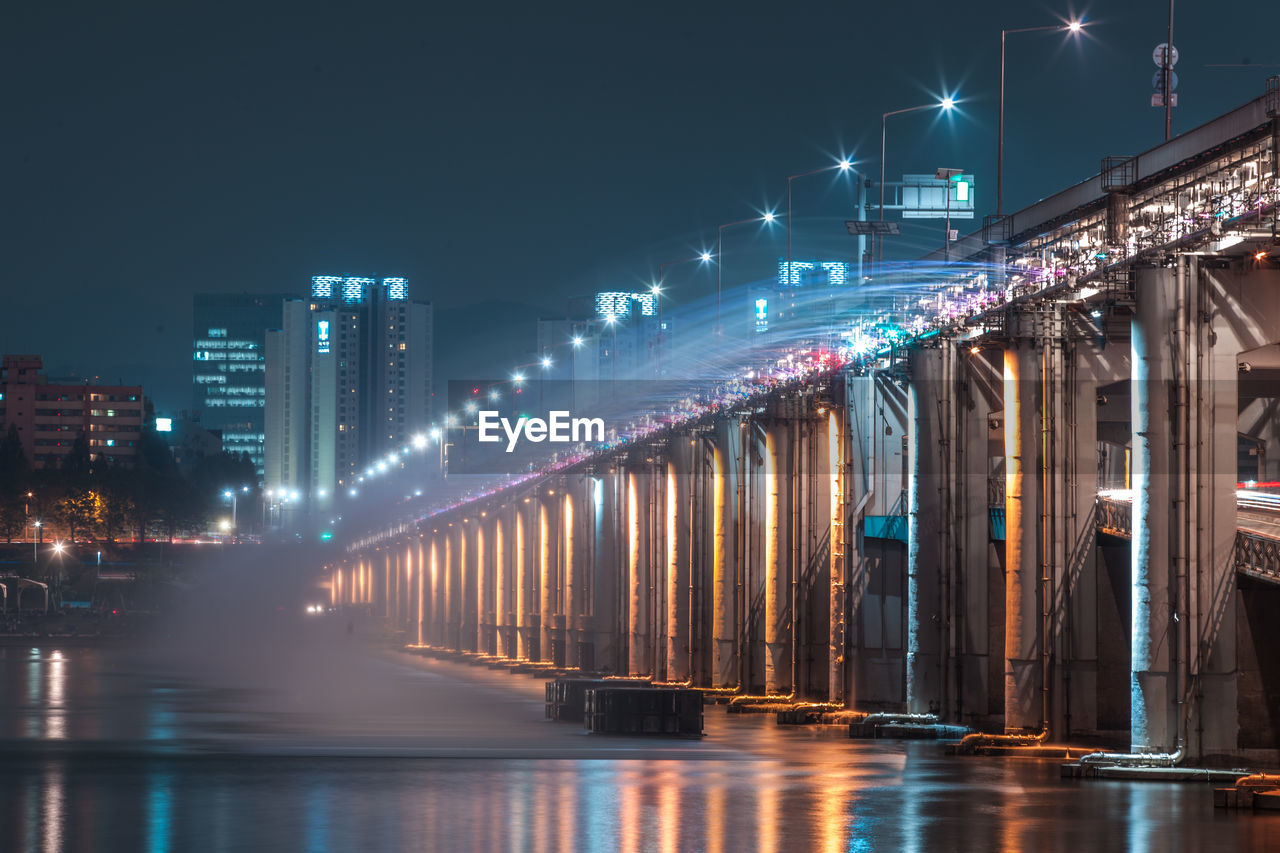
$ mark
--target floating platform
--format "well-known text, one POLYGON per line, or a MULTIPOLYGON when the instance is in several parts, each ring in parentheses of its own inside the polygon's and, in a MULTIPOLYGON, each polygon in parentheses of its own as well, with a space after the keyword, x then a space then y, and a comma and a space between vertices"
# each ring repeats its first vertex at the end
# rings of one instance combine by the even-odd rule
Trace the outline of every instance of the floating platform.
POLYGON ((584 720, 584 725, 588 732, 599 733, 699 737, 703 734, 703 698, 700 691, 684 688, 634 687, 598 687, 587 690, 584 720))
POLYGON ((876 714, 849 724, 849 737, 856 739, 950 740, 959 740, 971 732, 969 727, 903 719, 899 720, 878 718, 876 714))
POLYGON ((545 715, 548 720, 575 722, 583 723, 586 710, 587 691, 592 689, 614 687, 651 688, 650 682, 642 679, 615 679, 595 677, 562 677, 546 683, 545 715))
POLYGON ((1100 765, 1076 762, 1061 765, 1061 778, 1093 778, 1164 782, 1181 781, 1233 783, 1242 776, 1247 775, 1248 771, 1185 767, 1100 765))

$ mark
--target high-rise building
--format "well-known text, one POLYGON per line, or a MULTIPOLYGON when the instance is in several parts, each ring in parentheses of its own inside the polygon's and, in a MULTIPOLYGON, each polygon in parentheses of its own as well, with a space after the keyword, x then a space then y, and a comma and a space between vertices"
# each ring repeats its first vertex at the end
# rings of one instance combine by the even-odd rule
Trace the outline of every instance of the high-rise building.
POLYGON ((281 305, 291 294, 195 294, 193 313, 193 375, 194 409, 203 428, 221 432, 223 450, 230 453, 247 453, 261 477, 264 467, 265 341, 266 331, 281 325, 281 305))
POLYGON ((338 489, 348 488, 363 468, 387 452, 410 443, 413 435, 426 429, 430 420, 432 385, 432 305, 408 298, 406 279, 339 276, 315 276, 309 298, 284 301, 281 327, 266 334, 266 486, 306 496, 317 506, 325 506, 338 489))
POLYGON ((35 469, 58 468, 82 435, 86 440, 91 458, 115 464, 132 464, 137 454, 137 445, 142 430, 145 405, 141 386, 104 386, 85 383, 50 383, 43 371, 42 358, 37 355, 4 355, 0 372, 0 435, 6 434, 11 425, 15 427, 25 455, 35 469))

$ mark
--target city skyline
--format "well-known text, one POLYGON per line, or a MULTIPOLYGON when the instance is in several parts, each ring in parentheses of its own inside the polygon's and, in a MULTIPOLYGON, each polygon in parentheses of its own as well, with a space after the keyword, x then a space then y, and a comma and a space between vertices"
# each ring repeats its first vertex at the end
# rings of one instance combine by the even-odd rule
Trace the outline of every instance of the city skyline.
MULTIPOLYGON (((10 189, 25 203, 11 210, 14 253, 15 308, 0 325, 6 352, 48 352, 53 373, 96 374, 145 386, 163 409, 178 409, 187 380, 167 360, 142 357, 147 350, 180 353, 192 293, 291 290, 318 269, 397 270, 440 312, 440 376, 454 376, 470 360, 489 373, 532 345, 527 313, 548 314, 572 294, 636 288, 661 264, 712 244, 716 224, 783 201, 784 175, 846 154, 875 178, 878 113, 954 93, 959 111, 951 118, 914 117, 894 129, 887 179, 945 164, 974 172, 978 214, 994 210, 994 96, 997 37, 1000 26, 1041 25, 1083 13, 1090 25, 1081 44, 1050 33, 1011 42, 1007 138, 1006 211, 1098 170, 1092 145, 1082 145, 1081 123, 1110 125, 1108 147, 1122 154, 1143 149, 1162 137, 1162 116, 1148 105, 1151 48, 1164 38, 1161 8, 977 8, 939 28, 919 28, 904 10, 789 15, 781 32, 759 8, 745 7, 730 19, 696 9, 674 31, 656 14, 628 20, 668 61, 653 65, 650 51, 618 50, 617 18, 510 17, 494 22, 447 14, 433 30, 484 50, 462 63, 474 76, 425 93, 426 112, 409 109, 416 81, 459 49, 413 25, 414 12, 371 20, 351 33, 323 10, 304 21, 283 52, 266 49, 269 36, 287 22, 268 9, 248 33, 217 17, 200 21, 205 35, 176 52, 164 36, 185 23, 177 13, 103 18, 87 41, 52 10, 27 9, 14 29, 30 36, 8 54, 21 67, 36 67, 29 51, 58 45, 88 62, 112 46, 110 90, 69 67, 23 89, 16 105, 25 128, 10 189), (79 105, 132 144, 99 153, 63 133, 39 103, 79 105), (128 288, 135 298, 58 317, 66 347, 38 346, 54 329, 34 299, 51 288, 84 305, 92 291, 128 288), (910 34, 913 52, 937 58, 868 87, 857 82, 884 65, 885 54, 865 32, 910 34), (209 145, 234 130, 207 127, 201 116, 226 108, 253 122, 257 133, 227 155, 209 145), (240 63, 214 84, 202 63, 224 49, 240 63), (319 181, 320 161, 350 164, 362 180, 319 181), (469 330, 486 319, 498 343, 473 348, 469 330), (260 93, 248 82, 256 73, 289 88, 260 93), (103 215, 110 203, 145 225, 121 232, 122 215, 103 215), (435 116, 449 116, 451 132, 423 139, 435 116), (514 92, 504 85, 516 67, 534 71, 514 92), (78 170, 98 167, 107 155, 117 164, 82 182, 78 170), (365 142, 349 132, 363 124, 384 129, 365 142), (146 73, 157 59, 172 67, 162 80, 146 73), (605 76, 599 81, 575 74, 585 61, 605 76), (155 193, 120 192, 125 174, 131 187, 156 186, 155 193), (342 61, 323 48, 339 40, 347 47, 342 61), (134 59, 125 48, 139 38, 149 46, 134 59), (288 221, 316 238, 288 236, 288 221), (284 98, 285 110, 268 110, 272 98, 284 98), (309 134, 327 123, 338 133, 309 134), (540 109, 559 119, 531 120, 540 109)), ((1208 11, 1189 8, 1180 17, 1181 84, 1175 134, 1256 92, 1265 70, 1206 68, 1266 57, 1265 27, 1230 33, 1208 11)), ((849 195, 835 182, 815 178, 796 183, 795 256, 849 256, 849 195)), ((725 243, 736 263, 724 273, 738 286, 767 277, 785 253, 781 242, 738 235, 725 243)), ((667 273, 673 305, 709 295, 709 282, 687 267, 667 273)), ((937 226, 909 232, 892 250, 911 257, 937 245, 937 226)))

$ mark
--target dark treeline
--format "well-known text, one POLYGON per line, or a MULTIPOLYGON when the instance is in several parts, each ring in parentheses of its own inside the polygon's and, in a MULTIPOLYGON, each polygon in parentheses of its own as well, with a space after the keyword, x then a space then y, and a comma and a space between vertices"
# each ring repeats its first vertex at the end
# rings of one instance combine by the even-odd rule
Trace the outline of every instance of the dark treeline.
MULTIPOLYGON (((225 489, 257 484, 257 476, 248 456, 220 453, 204 457, 188 472, 181 471, 165 441, 150 428, 142 430, 133 465, 112 465, 92 458, 87 440, 82 433, 59 468, 34 470, 24 453, 16 427, 12 426, 0 441, 0 542, 32 536, 35 521, 40 521, 43 541, 129 540, 166 539, 203 534, 217 527, 217 518, 229 517, 231 509, 222 496, 225 489)), ((257 487, 240 501, 241 530, 256 516, 257 487)))

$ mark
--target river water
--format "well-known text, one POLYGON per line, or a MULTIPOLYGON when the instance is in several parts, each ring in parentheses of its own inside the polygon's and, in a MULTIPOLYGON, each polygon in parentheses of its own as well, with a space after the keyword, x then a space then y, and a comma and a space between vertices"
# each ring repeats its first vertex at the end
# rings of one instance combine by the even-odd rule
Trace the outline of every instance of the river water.
POLYGON ((48 646, 0 646, 0 851, 454 850, 826 850, 1191 851, 1280 848, 1280 816, 1215 812, 1207 785, 1061 780, 1056 762, 945 757, 935 743, 851 741, 836 727, 777 727, 769 717, 731 715, 709 706, 702 740, 660 740, 601 737, 543 719, 541 680, 397 654, 372 652, 341 630, 322 630, 292 641, 252 646, 263 637, 229 638, 221 649, 155 644, 148 650, 48 646))

